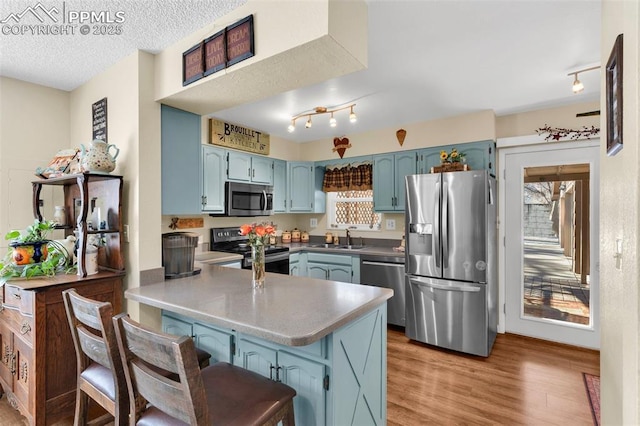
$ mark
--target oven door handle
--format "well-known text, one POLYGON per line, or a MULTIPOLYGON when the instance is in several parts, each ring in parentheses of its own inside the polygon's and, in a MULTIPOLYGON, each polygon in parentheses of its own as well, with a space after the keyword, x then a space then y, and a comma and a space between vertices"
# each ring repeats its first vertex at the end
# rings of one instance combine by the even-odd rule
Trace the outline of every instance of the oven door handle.
POLYGON ((289 260, 289 252, 284 252, 280 253, 270 254, 265 255, 265 263, 270 263, 285 260, 289 260))

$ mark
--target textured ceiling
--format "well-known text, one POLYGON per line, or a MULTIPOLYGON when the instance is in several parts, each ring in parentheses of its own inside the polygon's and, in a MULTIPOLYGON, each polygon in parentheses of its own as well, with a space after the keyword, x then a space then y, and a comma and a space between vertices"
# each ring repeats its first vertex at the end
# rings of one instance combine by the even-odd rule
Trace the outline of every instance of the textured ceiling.
POLYGON ((6 76, 68 91, 74 89, 138 49, 156 54, 166 47, 205 26, 246 2, 246 0, 137 0, 63 0, 1 0, 0 5, 0 26, 16 28, 40 25, 50 29, 65 25, 63 18, 74 17, 73 12, 108 12, 101 16, 114 21, 124 18, 124 22, 104 26, 89 24, 90 34, 80 35, 81 24, 72 23, 74 33, 70 35, 32 35, 29 27, 26 34, 5 34, 6 28, 0 35, 0 75, 6 76), (122 34, 93 34, 93 30, 118 31, 118 25, 122 34), (18 16, 26 10, 26 14, 18 16), (11 18, 12 13, 17 19, 11 18))
MULTIPOLYGON (((568 72, 600 63, 600 0, 367 0, 369 12, 369 61, 367 69, 251 103, 220 110, 212 106, 211 116, 257 129, 270 134, 299 142, 335 137, 484 110, 494 110, 498 115, 600 99, 600 69, 579 75, 586 88, 581 94, 572 94, 568 72), (358 122, 350 125, 344 111, 336 114, 338 126, 331 129, 325 116, 314 117, 314 127, 305 129, 301 119, 294 133, 286 133, 291 116, 318 106, 341 105, 355 100, 358 122)), ((40 0, 44 6, 63 5, 69 10, 125 11, 126 19, 121 36, 21 36, 0 34, 0 74, 66 90, 77 87, 136 49, 155 52, 202 27, 244 2, 230 0, 114 1, 40 0)), ((0 20, 38 2, 2 0, 0 4, 0 20)), ((286 0, 273 0, 280 5, 286 0)))

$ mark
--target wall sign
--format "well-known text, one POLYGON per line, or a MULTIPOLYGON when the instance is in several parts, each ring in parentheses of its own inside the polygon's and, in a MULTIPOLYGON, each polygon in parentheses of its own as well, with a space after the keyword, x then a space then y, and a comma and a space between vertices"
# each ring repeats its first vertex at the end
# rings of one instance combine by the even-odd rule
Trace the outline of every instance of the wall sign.
POLYGON ((255 55, 253 23, 253 14, 225 28, 183 53, 183 87, 202 78, 224 69, 255 55))
POLYGON ((203 55, 203 42, 202 42, 183 53, 183 87, 203 77, 204 70, 203 55))
POLYGON ((103 142, 108 142, 107 137, 107 99, 106 97, 92 104, 92 132, 93 140, 99 139, 105 141, 103 142))
POLYGON ((204 40, 205 56, 205 68, 204 75, 206 76, 216 72, 225 68, 227 59, 226 52, 226 47, 225 30, 223 30, 204 40))
POLYGON ((244 60, 255 55, 254 54, 253 16, 250 15, 242 20, 226 28, 227 54, 227 67, 244 60))
POLYGON ((210 144, 222 146, 264 155, 269 155, 270 147, 270 136, 259 131, 238 125, 214 119, 210 119, 210 144))

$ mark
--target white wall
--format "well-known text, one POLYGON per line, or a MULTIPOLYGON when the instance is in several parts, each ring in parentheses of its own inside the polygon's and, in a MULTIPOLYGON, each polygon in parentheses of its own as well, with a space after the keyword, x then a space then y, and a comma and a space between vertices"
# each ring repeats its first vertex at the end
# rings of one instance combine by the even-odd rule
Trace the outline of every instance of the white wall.
MULTIPOLYGON (((614 1, 604 0, 602 6, 601 64, 606 64, 617 35, 624 32, 623 75, 623 149, 613 157, 606 156, 606 143, 601 146, 600 229, 600 265, 602 338, 600 367, 601 371, 601 390, 602 424, 621 425, 640 424, 640 400, 639 377, 640 329, 639 312, 640 302, 638 260, 638 246, 640 210, 639 174, 640 154, 638 147, 640 140, 639 120, 640 112, 639 94, 640 6, 639 1, 614 1), (614 256, 616 239, 622 239, 622 257, 619 265, 614 256)), ((602 76, 601 119, 602 133, 606 136, 606 123, 605 72, 602 76)))
MULTIPOLYGON (((69 93, 63 91, 0 76, 0 197, 3 201, 0 205, 0 247, 7 247, 3 234, 12 229, 24 229, 34 221, 32 205, 32 187, 31 182, 40 179, 34 174, 36 167, 45 167, 59 150, 71 147, 69 136, 69 93)), ((52 218, 54 202, 54 189, 46 186, 41 193, 44 204, 42 212, 46 218, 52 218)), ((56 231, 55 238, 62 237, 61 231, 56 231)))
MULTIPOLYGON (((92 137, 91 122, 91 105, 102 98, 107 97, 108 119, 108 143, 116 145, 120 150, 113 174, 122 175, 124 182, 122 206, 123 223, 129 225, 129 242, 124 244, 125 267, 127 272, 125 279, 125 289, 140 286, 140 271, 161 266, 160 222, 160 107, 153 100, 153 55, 137 51, 127 57, 73 91, 70 99, 71 139, 74 144, 87 146, 92 137)), ((135 318, 140 318, 139 304, 127 302, 125 298, 127 311, 135 318)))

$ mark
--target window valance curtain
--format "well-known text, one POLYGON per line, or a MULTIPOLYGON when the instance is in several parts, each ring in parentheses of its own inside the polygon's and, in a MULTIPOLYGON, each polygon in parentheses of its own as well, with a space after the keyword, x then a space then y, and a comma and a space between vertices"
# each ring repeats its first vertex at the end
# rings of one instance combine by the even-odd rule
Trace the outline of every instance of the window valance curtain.
POLYGON ((335 192, 353 190, 370 190, 373 188, 372 175, 372 163, 361 163, 359 164, 351 164, 336 166, 326 166, 323 184, 323 192, 335 192))

